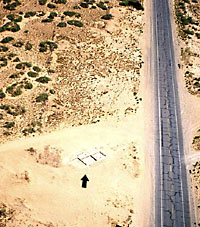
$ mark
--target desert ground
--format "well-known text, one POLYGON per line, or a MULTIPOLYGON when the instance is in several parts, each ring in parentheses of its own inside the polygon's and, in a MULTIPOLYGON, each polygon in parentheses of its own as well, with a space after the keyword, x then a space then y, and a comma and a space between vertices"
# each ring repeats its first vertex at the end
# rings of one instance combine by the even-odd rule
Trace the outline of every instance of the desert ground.
POLYGON ((151 141, 152 137, 151 127, 153 123, 148 110, 145 106, 151 106, 150 91, 146 83, 144 65, 145 53, 144 30, 145 19, 144 10, 121 4, 115 0, 102 2, 96 1, 68 1, 54 0, 8 1, 4 0, 0 5, 1 74, 0 93, 0 196, 0 226, 16 227, 20 226, 67 226, 82 227, 99 226, 148 226, 149 220, 151 198, 149 198, 152 188, 150 177, 153 163, 149 158, 152 151, 151 141), (86 174, 88 178, 87 188, 82 188, 81 179, 86 174))
POLYGON ((174 7, 174 16, 176 24, 176 27, 174 27, 174 35, 177 30, 178 37, 176 37, 176 47, 178 55, 177 58, 179 63, 177 67, 178 68, 179 76, 178 80, 179 86, 179 91, 181 103, 183 132, 185 149, 186 157, 186 163, 189 176, 188 178, 189 186, 191 189, 191 204, 192 206, 191 213, 195 215, 195 219, 194 226, 200 226, 200 188, 200 176, 199 172, 200 156, 200 136, 199 132, 200 124, 200 104, 199 100, 200 96, 200 86, 199 82, 200 78, 200 67, 199 62, 200 58, 199 54, 200 50, 200 30, 199 21, 200 9, 200 5, 199 1, 191 0, 193 1, 182 1, 176 0, 172 3, 174 7))

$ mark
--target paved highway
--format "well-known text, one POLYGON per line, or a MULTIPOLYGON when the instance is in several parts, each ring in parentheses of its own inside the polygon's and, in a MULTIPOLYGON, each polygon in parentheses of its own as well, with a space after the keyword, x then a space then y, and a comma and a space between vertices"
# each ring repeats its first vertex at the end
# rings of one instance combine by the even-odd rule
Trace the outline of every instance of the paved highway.
POLYGON ((155 157, 156 155, 156 176, 155 199, 155 226, 160 227, 164 226, 169 227, 187 227, 191 226, 190 222, 189 201, 186 172, 184 161, 184 153, 180 110, 176 74, 176 67, 173 43, 168 0, 151 0, 152 7, 151 28, 151 46, 150 50, 151 56, 151 60, 150 64, 151 70, 152 80, 154 80, 155 98, 156 146, 155 157))

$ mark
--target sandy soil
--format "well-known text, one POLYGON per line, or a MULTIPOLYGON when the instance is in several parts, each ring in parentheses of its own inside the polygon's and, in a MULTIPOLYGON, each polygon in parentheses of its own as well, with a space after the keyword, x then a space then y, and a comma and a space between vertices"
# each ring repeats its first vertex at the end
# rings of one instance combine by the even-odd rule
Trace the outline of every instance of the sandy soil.
POLYGON ((48 226, 48 222, 55 226, 112 226, 116 223, 122 226, 143 226, 142 211, 145 205, 145 201, 148 185, 148 181, 145 181, 145 164, 142 144, 143 140, 143 119, 140 117, 130 116, 117 124, 113 121, 67 129, 36 138, 22 140, 6 144, 0 147, 1 189, 0 194, 1 202, 6 204, 9 208, 14 210, 14 218, 7 222, 7 226, 42 226, 48 226), (105 158, 95 163, 90 166, 86 166, 76 158, 80 153, 94 153, 97 151, 101 151, 106 155, 105 158), (89 179, 87 190, 82 188, 80 180, 86 173, 89 179), (26 150, 33 147, 35 151, 26 150))
MULTIPOLYGON (((10 116, 5 109, 0 109, 3 117, 0 121, 2 129, 0 152, 0 209, 1 213, 0 220, 3 226, 13 227, 20 226, 84 226, 137 226, 149 226, 149 219, 152 189, 151 174, 152 130, 151 109, 151 101, 149 101, 150 88, 148 84, 149 77, 145 77, 145 73, 143 66, 142 47, 144 55, 146 45, 143 38, 144 24, 144 13, 130 8, 119 7, 118 2, 112 0, 109 11, 114 17, 109 21, 103 21, 99 18, 104 14, 100 9, 91 12, 87 9, 80 9, 81 20, 84 24, 84 28, 75 28, 69 26, 64 30, 56 27, 64 10, 70 9, 79 2, 72 2, 66 7, 59 6, 56 10, 59 15, 50 25, 42 25, 36 16, 23 20, 20 24, 22 31, 16 34, 16 39, 29 40, 33 45, 33 49, 28 53, 16 48, 15 50, 21 61, 27 61, 41 68, 40 76, 49 76, 52 80, 47 84, 38 84, 34 78, 27 78, 33 85, 33 89, 29 91, 23 89, 23 94, 18 97, 12 97, 7 93, 1 104, 8 105, 23 105, 26 109, 26 114, 17 116, 10 116), (38 43, 48 39, 58 43, 58 48, 45 54, 38 54, 38 43), (35 99, 40 92, 46 92, 50 95, 48 101, 41 103, 35 103, 35 99), (15 126, 6 133, 3 126, 5 121, 15 121, 15 126), (81 179, 86 173, 90 181, 86 189, 81 187, 81 179), (83 153, 89 157, 92 164, 86 165, 78 159, 83 153), (22 137, 22 129, 34 127, 29 137, 22 137), (103 158, 96 162, 90 158, 99 152, 103 152, 103 158), (55 94, 49 94, 51 89, 55 89, 55 94), (49 73, 49 69, 54 69, 56 73, 49 73), (27 37, 22 32, 29 30, 27 37)), ((7 68, 3 68, 2 74, 4 78, 1 85, 3 89, 14 82, 7 76, 16 71, 12 69, 16 63, 9 63, 7 68)), ((50 10, 35 3, 34 10, 43 10, 48 14, 50 10)), ((19 10, 26 11, 30 6, 31 2, 26 5, 24 1, 19 10)), ((23 75, 17 80, 21 81, 27 75, 27 68, 23 75)), ((1 18, 5 18, 6 13, 4 10, 1 18)))

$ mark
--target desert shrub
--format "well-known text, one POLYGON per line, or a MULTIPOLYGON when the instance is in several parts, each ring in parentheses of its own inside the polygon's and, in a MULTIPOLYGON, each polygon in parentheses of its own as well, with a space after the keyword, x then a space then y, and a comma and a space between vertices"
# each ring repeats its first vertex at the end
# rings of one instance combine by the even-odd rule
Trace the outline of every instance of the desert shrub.
POLYGON ((57 4, 66 4, 67 0, 54 0, 53 2, 57 4))
POLYGON ((8 30, 6 31, 16 32, 20 30, 20 26, 15 22, 11 21, 12 22, 7 22, 4 26, 3 24, 4 30, 5 31, 8 30))
POLYGON ((21 47, 25 44, 21 41, 19 41, 15 43, 14 42, 13 46, 17 47, 21 47))
POLYGON ((44 16, 45 14, 46 13, 42 11, 38 11, 37 16, 40 17, 44 16))
POLYGON ((16 73, 12 74, 8 77, 11 78, 13 79, 14 78, 19 78, 19 75, 16 73))
POLYGON ((56 26, 61 27, 66 27, 68 25, 64 22, 61 22, 56 26))
POLYGON ((47 7, 51 9, 55 9, 57 7, 53 4, 49 3, 48 2, 47 7))
POLYGON ((7 129, 14 127, 15 123, 16 122, 11 121, 13 122, 5 122, 4 126, 2 127, 9 128, 7 129))
POLYGON ((33 87, 33 85, 29 82, 27 82, 24 87, 26 89, 32 89, 33 87))
POLYGON ((181 17, 180 18, 182 25, 184 25, 184 26, 189 24, 189 22, 187 18, 183 16, 181 17))
POLYGON ((88 8, 89 6, 87 2, 81 2, 80 5, 82 8, 88 8))
POLYGON ((8 131, 4 131, 3 134, 3 135, 8 136, 12 134, 12 133, 8 131))
POLYGON ((97 6, 103 10, 107 10, 107 8, 105 4, 104 6, 104 2, 100 1, 98 4, 97 2, 97 6))
POLYGON ((5 56, 1 56, 3 57, 0 57, 0 61, 6 61, 7 60, 5 56))
POLYGON ((37 82, 44 83, 48 83, 51 79, 49 77, 43 76, 44 77, 40 77, 36 79, 37 82))
POLYGON ((3 67, 7 66, 8 63, 6 59, 5 61, 2 61, 4 62, 0 64, 0 68, 3 67))
POLYGON ((138 10, 144 10, 143 6, 141 4, 138 0, 122 0, 119 4, 119 5, 124 6, 132 6, 138 10))
POLYGON ((21 22, 22 21, 22 17, 18 15, 14 14, 11 14, 7 15, 7 18, 11 21, 17 22, 21 22))
POLYGON ((73 9, 81 9, 81 7, 77 5, 73 6, 73 9))
POLYGON ((7 56, 10 61, 13 57, 17 56, 17 55, 13 53, 9 53, 7 56))
POLYGON ((54 19, 55 16, 56 18, 58 14, 55 12, 51 12, 49 16, 47 17, 50 19, 54 19))
POLYGON ((30 67, 32 66, 31 63, 25 62, 21 63, 19 63, 16 65, 16 69, 25 69, 25 67, 31 68, 30 67))
POLYGON ((80 17, 81 15, 81 14, 73 11, 65 11, 63 14, 66 16, 73 17, 71 16, 80 17))
POLYGON ((1 26, 3 27, 0 27, 0 33, 6 31, 5 26, 1 26))
POLYGON ((30 12, 26 12, 24 16, 24 18, 27 18, 32 17, 36 15, 36 12, 34 11, 28 11, 30 12))
POLYGON ((189 17, 187 18, 188 22, 188 23, 193 24, 195 24, 195 21, 191 18, 193 17, 189 17))
POLYGON ((11 3, 12 0, 3 0, 3 4, 7 4, 11 3))
POLYGON ((58 46, 56 43, 49 41, 45 42, 47 43, 48 46, 49 44, 50 49, 53 50, 59 47, 58 46))
POLYGON ((194 84, 194 86, 200 87, 200 84, 197 80, 194 84))
POLYGON ((47 2, 47 0, 38 0, 38 1, 40 5, 45 5, 47 2))
POLYGON ((19 57, 17 57, 12 61, 15 62, 20 62, 20 61, 19 57))
POLYGON ((24 65, 29 68, 32 67, 32 64, 27 62, 23 62, 24 65))
POLYGON ((7 87, 6 89, 6 93, 7 92, 13 96, 13 97, 21 95, 22 93, 21 87, 16 87, 17 83, 13 84, 12 85, 7 87))
POLYGON ((25 113, 26 112, 25 108, 18 105, 17 106, 13 105, 9 106, 11 105, 1 105, 0 108, 1 109, 5 110, 7 114, 9 114, 15 116, 21 115, 25 113))
POLYGON ((2 8, 4 8, 8 10, 15 10, 17 6, 21 5, 21 2, 17 1, 19 0, 14 0, 16 1, 12 3, 7 3, 7 5, 2 8))
POLYGON ((6 110, 6 111, 10 109, 10 106, 8 105, 2 104, 0 107, 0 109, 5 110, 6 110))
POLYGON ((66 22, 70 25, 73 25, 79 27, 83 27, 83 23, 77 20, 71 20, 66 22))
POLYGON ((41 70, 38 66, 34 66, 33 69, 35 72, 41 72, 41 70))
POLYGON ((47 19, 44 19, 40 22, 45 23, 50 23, 54 20, 50 18, 45 18, 47 19))
POLYGON ((26 51, 27 50, 31 50, 32 48, 32 44, 29 42, 27 42, 25 46, 26 51))
POLYGON ((4 38, 1 40, 1 43, 8 43, 13 40, 14 40, 14 38, 9 36, 4 38))
POLYGON ((2 90, 1 88, 0 91, 0 99, 3 99, 6 95, 5 94, 2 90))
POLYGON ((31 71, 27 73, 29 77, 37 77, 38 75, 38 73, 31 71))
POLYGON ((195 33, 196 36, 199 40, 200 38, 200 33, 195 33))
POLYGON ((54 89, 50 89, 50 94, 55 94, 55 90, 54 89))
POLYGON ((9 48, 5 46, 2 46, 1 44, 0 48, 0 52, 7 52, 9 48))
POLYGON ((38 50, 41 52, 46 52, 48 48, 46 47, 49 47, 51 51, 52 51, 57 48, 58 48, 58 45, 56 43, 49 41, 44 41, 46 42, 41 42, 39 45, 40 49, 38 50))
POLYGON ((40 47, 39 50, 39 52, 46 52, 48 50, 47 46, 43 46, 45 47, 40 47))
POLYGON ((76 12, 72 11, 65 11, 63 14, 67 16, 70 16, 71 17, 76 15, 76 12))
POLYGON ((55 70, 51 69, 50 70, 49 68, 48 73, 55 73, 55 70))
POLYGON ((190 30, 186 29, 188 30, 183 30, 184 32, 185 33, 189 35, 193 35, 194 33, 195 32, 190 30))
POLYGON ((37 97, 36 98, 36 102, 43 102, 47 100, 48 100, 48 94, 46 93, 42 93, 37 97))
POLYGON ((102 16, 101 19, 108 20, 112 19, 113 16, 110 14, 106 14, 102 16))

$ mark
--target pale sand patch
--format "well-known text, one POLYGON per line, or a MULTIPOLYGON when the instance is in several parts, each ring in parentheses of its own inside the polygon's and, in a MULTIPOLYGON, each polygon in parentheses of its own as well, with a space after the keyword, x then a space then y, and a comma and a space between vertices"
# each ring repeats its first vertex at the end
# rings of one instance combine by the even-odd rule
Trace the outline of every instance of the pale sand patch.
POLYGON ((129 226, 142 226, 143 219, 142 212, 144 193, 147 186, 145 182, 144 169, 145 169, 143 148, 142 142, 144 137, 143 124, 141 113, 138 117, 131 116, 118 123, 114 121, 98 123, 98 124, 65 129, 43 136, 27 139, 22 139, 18 141, 5 144, 0 147, 1 189, 0 195, 1 201, 11 205, 15 210, 17 207, 17 199, 22 201, 25 208, 19 207, 24 211, 17 216, 16 226, 26 226, 37 221, 44 223, 51 222, 55 225, 62 226, 111 226, 111 222, 120 224, 131 223, 129 219, 133 219, 133 223, 129 226), (63 162, 61 168, 54 168, 48 165, 37 163, 33 155, 31 155, 25 149, 33 147, 38 151, 42 151, 46 145, 50 145, 61 150, 61 154, 63 162), (90 167, 82 165, 77 166, 73 164, 73 159, 80 153, 94 150, 100 148, 107 154, 105 159, 96 163, 90 167), (81 177, 86 173, 89 179, 87 190, 81 187, 81 177), (21 177, 26 170, 28 174, 29 182, 21 177), (28 222, 25 222, 24 215, 29 215, 28 222), (21 218, 25 223, 19 225, 21 218), (136 146, 137 150, 132 148, 136 146))

